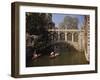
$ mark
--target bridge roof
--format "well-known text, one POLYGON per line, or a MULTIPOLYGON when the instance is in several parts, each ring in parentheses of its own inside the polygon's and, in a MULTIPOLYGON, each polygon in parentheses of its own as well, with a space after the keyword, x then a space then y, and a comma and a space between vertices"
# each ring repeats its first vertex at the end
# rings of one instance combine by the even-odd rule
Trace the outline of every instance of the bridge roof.
POLYGON ((77 32, 85 31, 84 30, 72 29, 48 29, 48 31, 62 31, 60 32, 64 31, 62 32, 67 31, 70 32, 68 31, 77 32))

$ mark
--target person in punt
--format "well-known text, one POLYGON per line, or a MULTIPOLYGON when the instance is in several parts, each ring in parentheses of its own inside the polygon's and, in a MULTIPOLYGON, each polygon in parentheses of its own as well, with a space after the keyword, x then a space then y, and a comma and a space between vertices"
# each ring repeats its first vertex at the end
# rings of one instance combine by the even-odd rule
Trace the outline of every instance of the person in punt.
POLYGON ((37 54, 36 50, 35 50, 32 56, 32 60, 36 59, 41 56, 41 54, 37 54))
POLYGON ((50 58, 54 58, 60 55, 59 53, 51 52, 50 54, 50 58))
POLYGON ((60 55, 58 52, 57 48, 54 47, 54 52, 53 50, 50 54, 50 58, 54 58, 60 55))

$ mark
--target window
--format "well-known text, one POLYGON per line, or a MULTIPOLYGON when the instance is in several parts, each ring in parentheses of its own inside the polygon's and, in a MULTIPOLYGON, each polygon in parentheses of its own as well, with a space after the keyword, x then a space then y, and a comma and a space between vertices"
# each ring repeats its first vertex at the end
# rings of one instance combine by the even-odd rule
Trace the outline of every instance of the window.
POLYGON ((73 34, 74 42, 78 42, 78 33, 74 32, 76 33, 73 34))
POLYGON ((60 34, 60 40, 65 40, 65 35, 62 31, 60 34))
POLYGON ((67 33, 67 39, 68 41, 72 41, 72 33, 68 32, 70 33, 67 33))

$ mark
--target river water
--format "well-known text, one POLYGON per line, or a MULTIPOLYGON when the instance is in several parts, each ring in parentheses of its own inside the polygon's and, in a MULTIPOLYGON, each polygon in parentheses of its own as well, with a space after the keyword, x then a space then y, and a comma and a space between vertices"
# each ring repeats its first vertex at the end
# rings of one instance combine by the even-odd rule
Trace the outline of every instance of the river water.
POLYGON ((56 57, 51 59, 48 55, 45 55, 41 56, 38 58, 34 60, 31 60, 28 62, 26 67, 34 67, 39 66, 37 67, 42 66, 51 66, 64 65, 76 65, 89 64, 89 62, 87 62, 85 56, 84 52, 72 51, 64 51, 60 52, 60 55, 56 57))

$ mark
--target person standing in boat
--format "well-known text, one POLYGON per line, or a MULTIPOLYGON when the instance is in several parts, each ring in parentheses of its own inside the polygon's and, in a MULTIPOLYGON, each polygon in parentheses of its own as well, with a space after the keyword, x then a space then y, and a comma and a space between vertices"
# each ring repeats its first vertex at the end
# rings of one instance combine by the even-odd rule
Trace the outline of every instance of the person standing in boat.
POLYGON ((59 51, 58 47, 54 46, 54 52, 53 50, 50 54, 50 58, 55 58, 55 57, 60 55, 59 52, 59 51))

